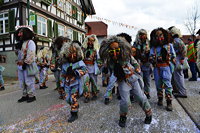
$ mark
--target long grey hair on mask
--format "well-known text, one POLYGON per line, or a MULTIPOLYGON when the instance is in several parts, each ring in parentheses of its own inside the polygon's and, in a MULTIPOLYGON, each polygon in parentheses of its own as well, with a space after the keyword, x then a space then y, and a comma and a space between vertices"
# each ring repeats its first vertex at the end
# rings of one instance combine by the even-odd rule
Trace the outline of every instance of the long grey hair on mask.
POLYGON ((70 42, 66 42, 68 43, 64 43, 61 49, 60 56, 62 59, 63 63, 67 62, 67 59, 66 59, 69 55, 70 53, 71 55, 70 48, 71 47, 75 47, 76 49, 77 57, 77 61, 79 61, 83 59, 83 53, 81 48, 78 43, 70 42))
POLYGON ((114 42, 117 42, 119 44, 120 52, 120 59, 118 59, 122 61, 126 61, 130 60, 131 50, 131 45, 123 39, 119 37, 115 36, 113 36, 109 38, 102 41, 101 46, 99 52, 100 57, 103 61, 107 60, 109 63, 111 60, 111 56, 109 54, 110 45, 114 42))
MULTIPOLYGON (((140 38, 140 34, 146 34, 147 35, 147 31, 144 29, 140 29, 137 33, 135 41, 135 43, 141 45, 142 43, 140 38)), ((146 42, 148 44, 149 44, 149 40, 147 36, 146 42)))

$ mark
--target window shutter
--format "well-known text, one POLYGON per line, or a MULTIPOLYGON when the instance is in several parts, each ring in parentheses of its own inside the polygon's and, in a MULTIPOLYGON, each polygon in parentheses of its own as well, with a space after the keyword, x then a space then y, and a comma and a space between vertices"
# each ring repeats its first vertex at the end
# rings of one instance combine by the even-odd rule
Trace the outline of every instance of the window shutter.
POLYGON ((47 5, 50 6, 52 2, 52 0, 44 0, 40 1, 47 5))
POLYGON ((78 13, 77 12, 77 8, 76 7, 72 5, 72 17, 75 19, 77 19, 78 13))
POLYGON ((73 31, 73 40, 77 40, 74 38, 76 38, 76 34, 74 30, 73 31))
POLYGON ((55 21, 54 24, 54 28, 53 26, 54 32, 54 37, 57 38, 58 36, 58 25, 55 21))
POLYGON ((78 36, 78 32, 76 32, 76 40, 79 40, 78 36))
POLYGON ((75 10, 73 4, 72 6, 72 16, 74 19, 75 15, 75 10))
POLYGON ((15 10, 9 10, 8 23, 9 21, 9 30, 10 32, 14 32, 15 30, 15 10))
POLYGON ((73 40, 78 40, 78 32, 77 31, 73 31, 73 40))
MULTIPOLYGON (((35 25, 33 25, 33 30, 36 35, 37 33, 37 15, 35 13, 35 25)), ((34 13, 33 12, 33 14, 34 14, 34 13)))
POLYGON ((3 5, 4 1, 5 0, 0 0, 0 5, 3 5))
POLYGON ((57 0, 53 0, 53 4, 57 5, 57 0))
POLYGON ((47 25, 48 29, 47 28, 48 32, 48 37, 51 38, 52 36, 52 21, 48 19, 47 21, 47 25))
POLYGON ((83 11, 82 14, 81 21, 83 25, 84 20, 84 16, 85 18, 83 11))
POLYGON ((76 6, 75 8, 75 17, 76 21, 78 17, 78 10, 76 6))

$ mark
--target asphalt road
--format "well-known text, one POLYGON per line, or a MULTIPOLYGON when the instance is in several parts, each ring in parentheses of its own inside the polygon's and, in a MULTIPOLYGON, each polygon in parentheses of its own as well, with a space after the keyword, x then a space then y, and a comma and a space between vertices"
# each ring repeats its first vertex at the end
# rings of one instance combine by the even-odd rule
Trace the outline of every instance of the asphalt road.
POLYGON ((166 102, 163 107, 158 107, 157 104, 156 89, 155 91, 154 81, 152 81, 151 99, 149 100, 153 110, 153 119, 151 124, 149 125, 144 124, 145 114, 136 102, 135 102, 130 106, 129 111, 126 128, 122 128, 118 126, 119 112, 119 102, 114 94, 113 99, 109 105, 105 105, 104 102, 103 95, 106 89, 100 85, 101 78, 99 76, 99 86, 101 87, 99 96, 96 101, 91 101, 88 103, 84 103, 82 98, 79 99, 80 106, 79 111, 79 119, 72 123, 68 123, 67 120, 70 114, 70 109, 68 104, 63 100, 58 99, 58 94, 55 90, 54 92, 55 84, 53 77, 51 76, 47 84, 50 88, 43 90, 36 89, 37 95, 37 101, 30 103, 17 103, 17 101, 21 96, 21 92, 17 84, 9 85, 6 87, 8 92, 3 94, 0 93, 0 132, 73 132, 77 133, 84 132, 88 133, 89 132, 102 132, 106 133, 111 132, 131 132, 129 133, 138 132, 185 132, 200 133, 200 132, 191 119, 186 113, 176 99, 173 100, 173 107, 174 109, 171 113, 165 110, 166 102))

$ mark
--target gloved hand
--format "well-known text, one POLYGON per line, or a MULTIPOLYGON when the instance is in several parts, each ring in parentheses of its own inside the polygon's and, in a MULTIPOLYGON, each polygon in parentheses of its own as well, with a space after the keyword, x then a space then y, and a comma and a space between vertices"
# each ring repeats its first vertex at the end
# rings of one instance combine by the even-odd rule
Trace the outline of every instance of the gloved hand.
POLYGON ((27 64, 25 63, 23 63, 22 68, 24 71, 26 68, 27 64))
POLYGON ((72 66, 70 66, 69 68, 68 66, 67 73, 66 74, 70 76, 76 76, 74 70, 72 70, 72 66))
POLYGON ((87 51, 86 56, 86 58, 89 58, 90 56, 90 51, 87 51))

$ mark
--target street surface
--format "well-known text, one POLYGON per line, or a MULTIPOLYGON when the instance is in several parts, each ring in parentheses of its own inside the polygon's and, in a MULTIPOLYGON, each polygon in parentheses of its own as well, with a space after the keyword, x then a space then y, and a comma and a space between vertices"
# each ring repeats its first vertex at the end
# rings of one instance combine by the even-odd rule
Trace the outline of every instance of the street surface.
MULTIPOLYGON (((111 132, 126 132, 130 133, 137 132, 137 133, 144 132, 181 132, 200 133, 200 131, 192 120, 188 115, 183 108, 179 103, 180 101, 184 102, 192 106, 188 101, 192 98, 197 97, 194 99, 200 98, 200 96, 198 93, 199 89, 200 81, 196 82, 186 82, 186 86, 189 88, 188 99, 179 99, 179 102, 176 99, 173 100, 173 111, 171 112, 166 111, 165 107, 166 103, 164 100, 164 107, 157 107, 157 97, 154 82, 152 79, 151 99, 149 100, 153 110, 153 119, 151 125, 145 125, 144 122, 145 114, 136 102, 131 105, 129 110, 126 128, 122 128, 118 126, 119 112, 119 102, 116 97, 116 95, 113 96, 113 99, 109 105, 105 105, 104 102, 103 95, 105 91, 105 87, 101 87, 101 80, 100 76, 98 82, 100 89, 100 93, 98 99, 95 101, 91 101, 88 103, 83 103, 83 96, 79 100, 79 119, 72 123, 68 123, 67 120, 70 115, 70 108, 68 104, 63 100, 58 99, 58 93, 54 90, 55 86, 55 81, 54 77, 50 74, 49 79, 47 84, 48 88, 44 90, 39 90, 37 85, 37 97, 36 95, 37 100, 31 103, 17 103, 17 101, 21 96, 21 92, 19 89, 18 82, 6 85, 6 89, 5 92, 0 92, 0 132, 45 132, 56 132, 91 133, 102 132, 106 133, 111 132)), ((200 102, 193 102, 191 103, 196 104, 194 109, 195 113, 193 113, 189 110, 193 114, 193 117, 199 117, 195 120, 200 120, 200 102)))

